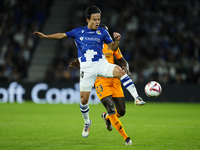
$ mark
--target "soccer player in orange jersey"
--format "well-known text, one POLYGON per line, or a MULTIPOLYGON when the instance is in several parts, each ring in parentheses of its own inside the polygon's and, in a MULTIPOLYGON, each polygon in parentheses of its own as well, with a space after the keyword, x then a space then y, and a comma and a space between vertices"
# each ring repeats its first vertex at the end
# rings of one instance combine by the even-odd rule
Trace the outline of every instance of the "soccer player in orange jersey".
MULTIPOLYGON (((113 78, 97 77, 96 80, 95 84, 96 92, 99 98, 106 109, 108 113, 103 113, 102 116, 106 124, 107 129, 110 131, 112 130, 112 124, 125 140, 125 144, 130 145, 132 144, 132 142, 124 130, 121 121, 118 119, 125 114, 125 100, 120 80, 117 78, 113 78)), ((119 47, 117 51, 115 51, 111 50, 108 46, 108 45, 104 43, 103 52, 108 62, 114 64, 114 56, 119 61, 119 65, 123 68, 128 75, 130 75, 129 68, 128 64, 121 53, 119 47)), ((106 28, 108 31, 108 27, 103 24, 99 26, 106 28)))

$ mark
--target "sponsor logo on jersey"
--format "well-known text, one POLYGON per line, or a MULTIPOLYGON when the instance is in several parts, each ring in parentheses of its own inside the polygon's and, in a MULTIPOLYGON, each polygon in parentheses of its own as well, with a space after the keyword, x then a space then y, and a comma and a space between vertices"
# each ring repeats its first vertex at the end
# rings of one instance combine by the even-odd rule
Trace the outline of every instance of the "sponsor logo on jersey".
POLYGON ((99 35, 101 35, 101 32, 98 30, 95 32, 99 35))
POLYGON ((85 40, 91 41, 95 41, 100 42, 100 39, 99 38, 91 37, 85 37, 85 40))
POLYGON ((84 38, 82 37, 80 37, 81 42, 84 38))

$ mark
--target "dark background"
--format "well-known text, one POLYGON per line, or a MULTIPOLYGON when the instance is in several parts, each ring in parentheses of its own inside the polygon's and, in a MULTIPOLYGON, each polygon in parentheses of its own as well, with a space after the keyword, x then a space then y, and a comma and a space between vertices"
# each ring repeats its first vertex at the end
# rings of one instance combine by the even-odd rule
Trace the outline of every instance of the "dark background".
MULTIPOLYGON (((109 1, 103 0, 74 0, 68 16, 60 19, 71 20, 63 29, 57 29, 60 31, 67 32, 79 26, 87 26, 84 15, 84 10, 91 5, 96 5, 102 10, 102 23, 108 25, 111 36, 114 31, 119 32, 122 36, 120 48, 124 57, 128 62, 130 67, 131 77, 138 90, 139 94, 143 97, 145 101, 161 101, 184 102, 199 102, 200 82, 200 19, 200 2, 197 0, 180 0, 176 1, 166 0, 131 0, 127 1, 113 0, 109 1), (146 83, 153 80, 157 81, 161 84, 163 91, 159 97, 154 99, 147 98, 144 94, 144 87, 146 83)), ((51 16, 50 10, 55 4, 55 0, 0 0, 0 87, 7 87, 11 82, 16 81, 27 89, 27 93, 23 97, 30 100, 29 91, 35 83, 31 83, 27 82, 28 74, 37 44, 40 39, 32 34, 35 31, 42 31, 47 19, 51 16)), ((73 60, 77 57, 77 53, 75 45, 73 41, 69 39, 65 39, 60 41, 55 54, 50 63, 46 68, 46 74, 39 80, 57 87, 61 86, 66 88, 70 87, 79 81, 79 73, 78 69, 68 69, 69 62, 73 60)), ((131 100, 130 96, 125 89, 126 100, 131 100)), ((64 5, 62 9, 68 9, 64 5)))

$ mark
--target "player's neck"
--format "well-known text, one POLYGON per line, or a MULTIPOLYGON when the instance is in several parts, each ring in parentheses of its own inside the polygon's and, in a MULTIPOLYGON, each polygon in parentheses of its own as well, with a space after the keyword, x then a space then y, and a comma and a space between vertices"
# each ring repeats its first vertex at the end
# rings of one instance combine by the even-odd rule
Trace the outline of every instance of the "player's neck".
POLYGON ((87 26, 87 28, 91 30, 96 31, 98 29, 92 29, 91 27, 87 26))

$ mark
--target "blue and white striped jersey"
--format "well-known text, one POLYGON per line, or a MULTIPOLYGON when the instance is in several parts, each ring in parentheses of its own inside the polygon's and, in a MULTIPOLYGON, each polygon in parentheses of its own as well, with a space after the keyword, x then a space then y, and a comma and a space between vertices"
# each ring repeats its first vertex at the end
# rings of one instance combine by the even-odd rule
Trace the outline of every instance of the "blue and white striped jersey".
POLYGON ((107 30, 101 27, 100 26, 97 30, 93 30, 89 29, 86 25, 86 27, 79 27, 72 30, 68 32, 66 32, 67 37, 72 38, 74 39, 78 50, 78 58, 80 58, 81 62, 92 61, 99 61, 102 57, 104 55, 102 50, 103 48, 103 43, 109 44, 109 43, 113 42, 113 41, 107 30))

